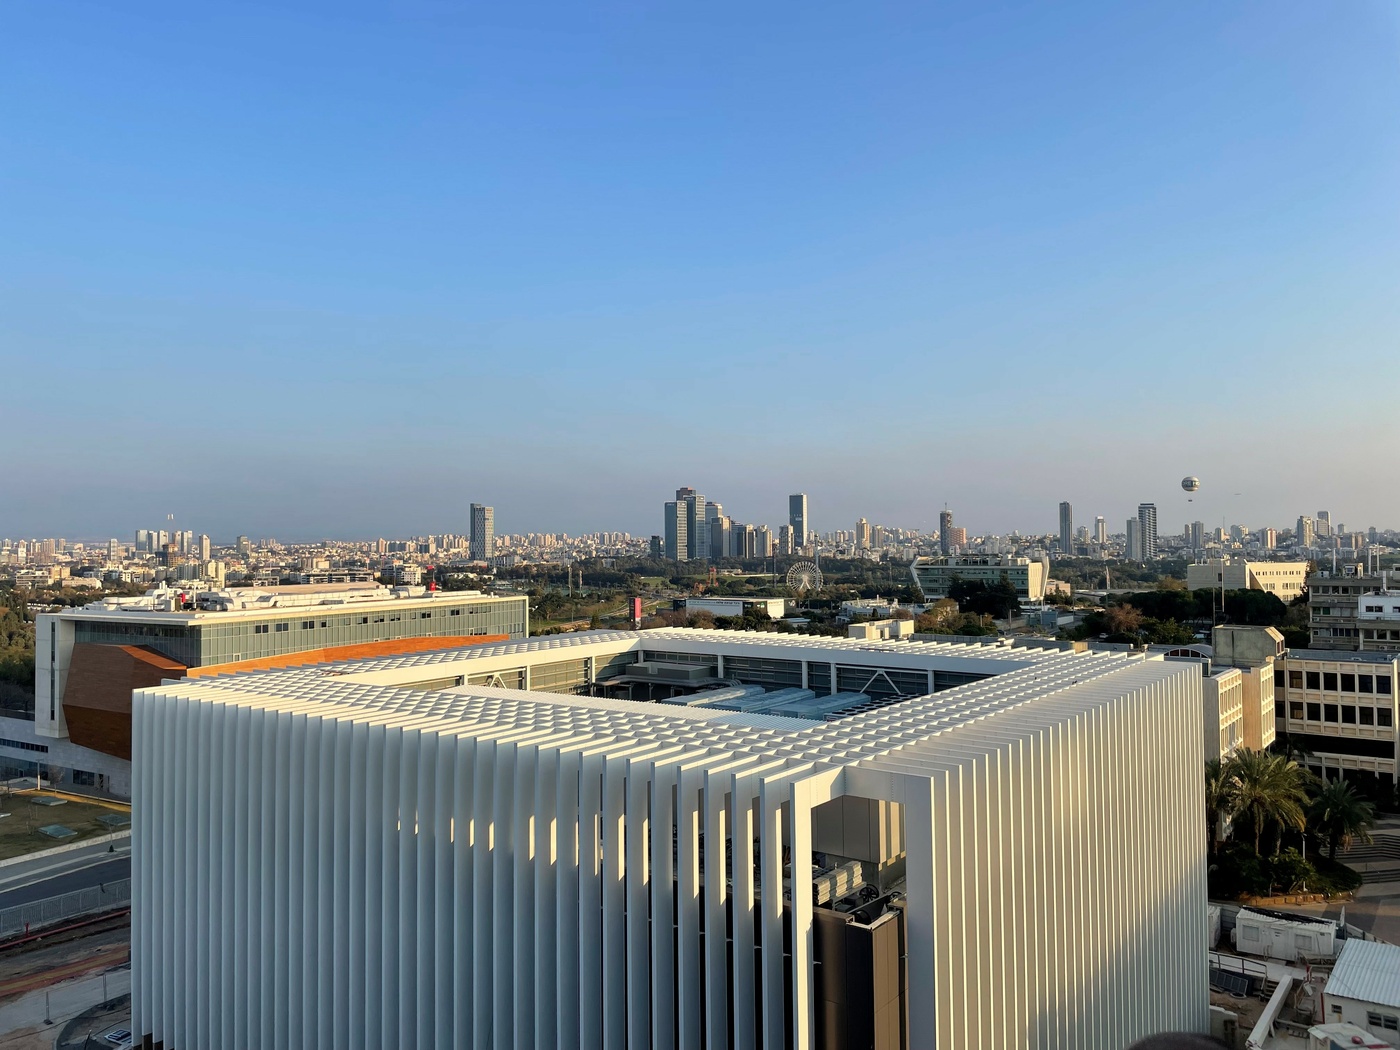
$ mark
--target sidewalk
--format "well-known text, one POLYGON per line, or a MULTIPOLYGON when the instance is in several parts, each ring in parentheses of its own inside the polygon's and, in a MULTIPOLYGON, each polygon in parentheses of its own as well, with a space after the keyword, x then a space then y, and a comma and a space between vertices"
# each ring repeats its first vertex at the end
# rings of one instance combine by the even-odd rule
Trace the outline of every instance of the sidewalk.
POLYGON ((7 1050, 30 1046, 50 1048, 63 1024, 98 1004, 130 992, 131 974, 129 968, 109 971, 86 979, 68 982, 32 992, 20 999, 0 1007, 0 1048, 7 1050), (26 1039, 32 1029, 34 1037, 26 1039))

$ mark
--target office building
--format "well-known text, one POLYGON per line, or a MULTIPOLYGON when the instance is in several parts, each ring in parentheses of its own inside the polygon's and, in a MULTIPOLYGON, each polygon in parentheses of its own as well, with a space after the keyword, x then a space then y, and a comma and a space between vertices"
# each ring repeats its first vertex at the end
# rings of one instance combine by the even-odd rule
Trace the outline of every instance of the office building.
POLYGON ((95 784, 114 794, 126 795, 130 774, 131 690, 166 680, 199 678, 236 671, 321 663, 358 656, 418 652, 528 636, 528 598, 490 597, 470 592, 428 592, 420 588, 393 589, 354 584, 209 591, 158 589, 136 598, 108 598, 80 608, 39 614, 36 620, 35 719, 30 723, 14 720, 0 745, 0 760, 39 761, 74 771, 74 782, 95 784))
POLYGON ((1144 561, 1141 537, 1141 524, 1139 518, 1131 518, 1126 521, 1126 533, 1125 558, 1129 561, 1140 562, 1144 561))
POLYGON ((688 526, 688 507, 683 501, 669 501, 664 504, 664 555, 667 560, 676 561, 688 561, 690 548, 688 526))
POLYGON ((1256 561, 1239 558, 1210 558, 1200 563, 1187 566, 1187 589, 1258 590, 1273 594, 1287 604, 1306 591, 1308 563, 1301 561, 1256 561))
POLYGON ((1074 542, 1073 511, 1071 503, 1064 501, 1059 504, 1059 537, 1060 551, 1063 556, 1071 556, 1074 552, 1074 542))
POLYGON ((1154 503, 1141 503, 1138 509, 1139 533, 1139 539, 1141 547, 1141 560, 1148 561, 1156 559, 1158 555, 1157 509, 1154 503))
POLYGON ((1207 1029, 1206 859, 1200 750, 1202 689, 1198 667, 1143 656, 665 629, 587 633, 443 653, 337 664, 335 676, 300 670, 173 683, 137 694, 132 929, 132 1029, 149 1045, 207 1050, 252 1047, 739 1047, 1122 1047, 1151 1032, 1207 1029), (665 704, 619 698, 658 679, 691 691, 665 704), (191 840, 201 813, 221 814, 217 833, 191 840), (940 675, 967 683, 937 692, 940 675))
POLYGON ((1330 517, 1330 512, 1325 510, 1318 510, 1315 522, 1315 531, 1317 536, 1324 537, 1329 537, 1333 535, 1332 523, 1330 517))
POLYGON ((1195 550, 1200 550, 1204 549, 1206 540, 1206 530, 1203 522, 1195 521, 1190 524, 1188 528, 1188 545, 1195 550))
POLYGON ((789 513, 789 524, 793 532, 796 547, 800 548, 807 544, 810 533, 810 525, 808 515, 808 496, 804 493, 791 494, 788 499, 789 513))
POLYGON ((472 503, 470 509, 470 529, 469 556, 474 561, 486 561, 495 556, 494 523, 494 507, 472 503))
POLYGON ((1320 649, 1375 651, 1400 651, 1400 599, 1390 587, 1387 575, 1369 575, 1359 571, 1355 573, 1318 572, 1309 577, 1307 583, 1311 648, 1320 649))
POLYGON ((197 546, 197 552, 200 560, 206 562, 210 560, 212 555, 212 544, 211 539, 207 534, 202 534, 198 537, 197 546))
POLYGON ((1259 538, 1261 546, 1267 550, 1273 550, 1277 548, 1278 533, 1276 529, 1270 527, 1266 527, 1260 531, 1259 538))
POLYGON ((1275 671, 1286 651, 1282 635, 1274 628, 1243 625, 1215 626, 1212 637, 1213 652, 1211 668, 1233 668, 1240 672, 1240 725, 1237 737, 1239 745, 1254 750, 1264 750, 1274 743, 1276 732, 1276 698, 1278 694, 1275 671))
POLYGON ((1103 516, 1096 516, 1094 525, 1093 538, 1094 542, 1100 546, 1106 545, 1108 538, 1106 521, 1103 516))
POLYGON ((1045 562, 1021 557, 1001 556, 952 555, 917 558, 911 566, 911 574, 927 602, 948 596, 948 589, 958 580, 997 583, 1004 577, 1013 585, 1021 602, 1038 603, 1044 601, 1048 568, 1045 562))
POLYGON ((1279 730, 1287 733, 1291 745, 1307 752, 1306 764, 1318 775, 1378 778, 1388 792, 1396 784, 1396 684, 1400 671, 1400 654, 1312 649, 1290 649, 1277 664, 1275 679, 1279 730))

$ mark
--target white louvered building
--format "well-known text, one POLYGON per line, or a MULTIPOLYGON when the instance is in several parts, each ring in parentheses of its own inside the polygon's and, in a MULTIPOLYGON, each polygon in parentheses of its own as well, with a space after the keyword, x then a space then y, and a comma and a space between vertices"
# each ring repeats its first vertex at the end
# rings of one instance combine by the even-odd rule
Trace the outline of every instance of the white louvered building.
POLYGON ((1208 1028, 1201 674, 1197 666, 1127 655, 697 631, 587 633, 446 652, 182 681, 137 692, 134 703, 133 1028, 149 1045, 167 1048, 432 1047, 1055 1047, 1118 1050, 1150 1031, 1208 1028))

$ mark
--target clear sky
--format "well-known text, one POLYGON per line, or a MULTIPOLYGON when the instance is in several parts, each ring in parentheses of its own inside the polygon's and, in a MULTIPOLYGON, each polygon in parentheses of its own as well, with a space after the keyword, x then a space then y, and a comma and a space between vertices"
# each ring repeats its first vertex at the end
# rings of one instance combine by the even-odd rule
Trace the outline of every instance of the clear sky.
POLYGON ((662 503, 678 485, 695 485, 743 522, 782 523, 789 491, 810 493, 814 528, 851 527, 855 518, 925 528, 946 502, 972 531, 1055 530, 1059 499, 1119 530, 1141 499, 1158 501, 1164 531, 1190 519, 1283 525, 1324 507, 1349 527, 1400 526, 1400 413, 1400 7, 1393 0, 1121 3, 476 3, 415 0, 210 4, 15 0, 0 12, 0 535, 121 536, 170 514, 197 532, 300 538, 466 532, 469 501, 494 503, 498 531, 660 531, 662 503), (1202 477, 1202 495, 1188 508, 1177 484, 1189 472, 1202 477))

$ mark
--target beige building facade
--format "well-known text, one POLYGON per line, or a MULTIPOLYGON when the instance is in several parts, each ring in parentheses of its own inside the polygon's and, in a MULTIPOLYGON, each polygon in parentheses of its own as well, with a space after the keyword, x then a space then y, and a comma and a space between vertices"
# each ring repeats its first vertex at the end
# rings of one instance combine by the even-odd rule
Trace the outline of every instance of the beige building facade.
POLYGON ((1258 590, 1273 594, 1286 603, 1290 602, 1307 589, 1307 575, 1308 563, 1304 561, 1252 561, 1241 559, 1216 559, 1187 566, 1187 584, 1189 589, 1258 590))

